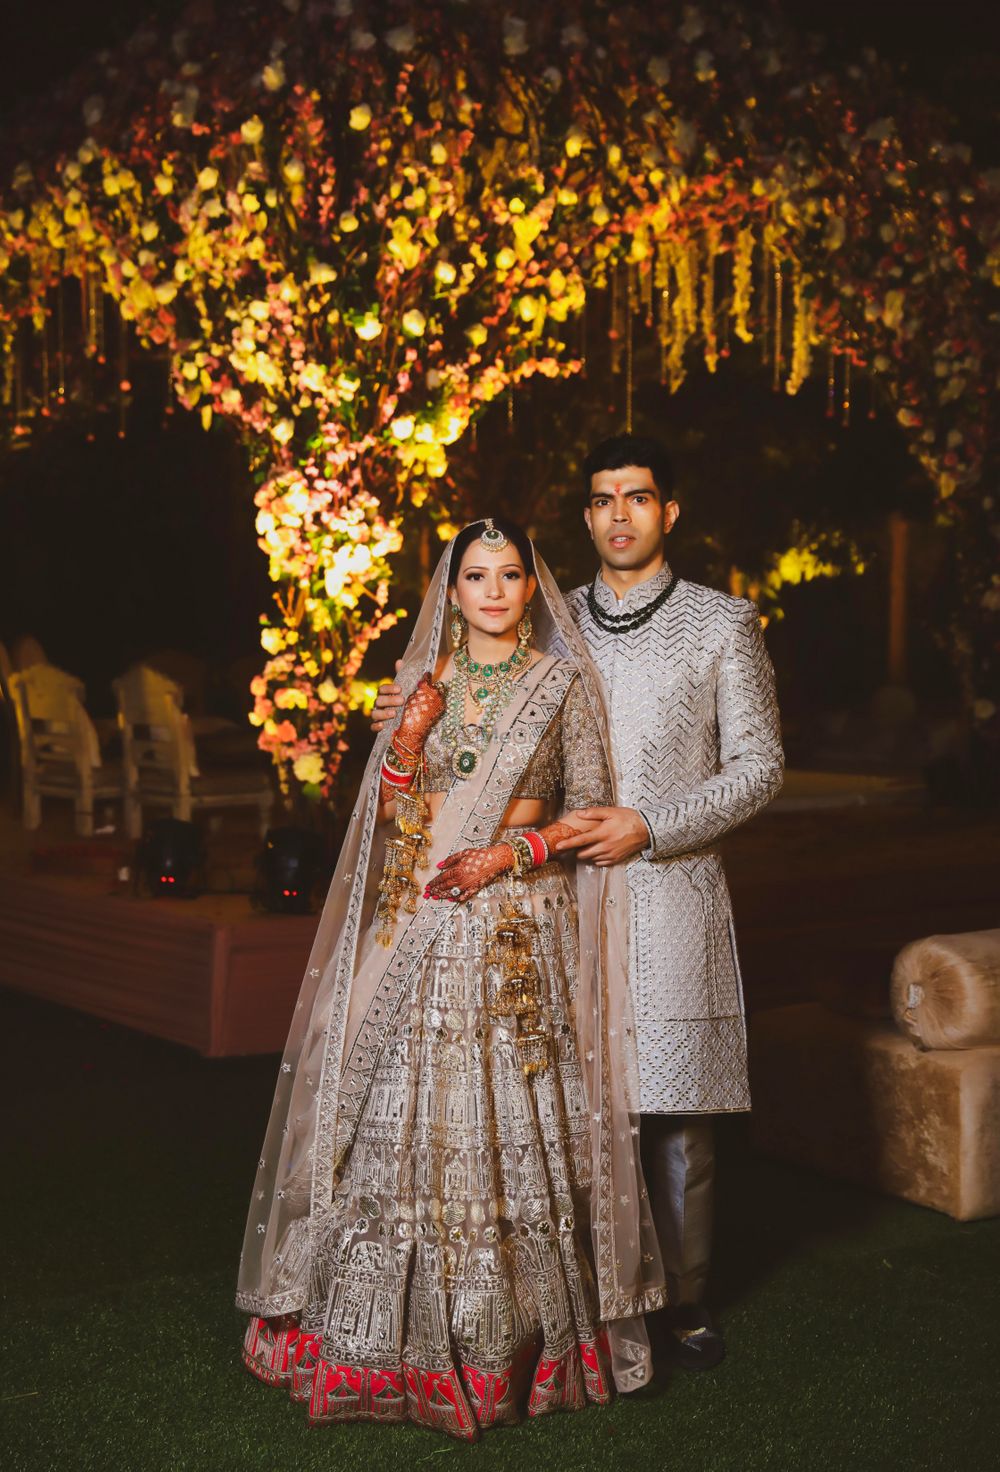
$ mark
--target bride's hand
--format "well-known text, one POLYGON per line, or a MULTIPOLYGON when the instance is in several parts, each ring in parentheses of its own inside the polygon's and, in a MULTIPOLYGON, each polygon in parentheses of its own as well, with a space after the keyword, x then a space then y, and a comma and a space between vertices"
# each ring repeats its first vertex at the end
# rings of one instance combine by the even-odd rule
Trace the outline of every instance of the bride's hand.
POLYGON ((446 859, 438 866, 439 872, 427 885, 423 898, 448 900, 456 903, 469 899, 492 880, 513 869, 514 855, 509 843, 501 843, 485 848, 460 850, 446 859))
POLYGON ((433 683, 429 672, 424 674, 405 704, 398 733, 402 742, 418 750, 422 748, 431 727, 445 709, 445 699, 439 687, 433 683))

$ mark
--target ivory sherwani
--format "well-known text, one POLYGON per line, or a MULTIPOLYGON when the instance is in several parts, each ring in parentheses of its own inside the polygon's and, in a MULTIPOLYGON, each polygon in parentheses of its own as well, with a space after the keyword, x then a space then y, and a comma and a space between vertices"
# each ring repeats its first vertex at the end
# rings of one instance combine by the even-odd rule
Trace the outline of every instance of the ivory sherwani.
MULTIPOLYGON (((639 810, 650 829, 651 845, 626 866, 630 908, 630 973, 637 1034, 641 1112, 695 1114, 745 1110, 750 1107, 744 1011, 728 887, 715 843, 723 834, 761 809, 781 788, 783 759, 773 672, 754 604, 680 579, 667 600, 643 626, 631 632, 607 633, 591 615, 586 586, 571 593, 569 602, 607 688, 619 804, 639 810)), ((599 576, 593 589, 598 606, 610 616, 634 613, 654 599, 671 581, 666 568, 619 600, 599 576)))

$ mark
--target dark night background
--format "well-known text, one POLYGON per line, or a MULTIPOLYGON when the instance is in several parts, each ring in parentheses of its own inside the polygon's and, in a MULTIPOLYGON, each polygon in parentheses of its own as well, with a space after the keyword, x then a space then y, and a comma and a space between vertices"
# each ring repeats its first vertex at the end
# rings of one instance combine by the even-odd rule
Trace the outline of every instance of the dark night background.
MULTIPOLYGON (((910 753, 919 764, 953 721, 957 697, 948 665, 934 638, 947 607, 946 543, 934 527, 931 490, 885 411, 870 419, 868 385, 857 382, 851 427, 824 418, 821 373, 794 400, 772 392, 755 347, 742 349, 713 377, 694 361, 685 387, 672 398, 659 387, 653 362, 637 355, 636 427, 662 434, 674 454, 684 515, 670 546, 671 561, 681 574, 725 587, 727 569, 784 548, 792 521, 841 530, 854 539, 866 560, 866 574, 819 581, 787 593, 784 619, 769 626, 792 760, 830 760, 829 745, 867 719, 872 699, 886 682, 887 515, 900 510, 911 520, 908 682, 916 696, 923 732, 910 753)), ((257 656, 257 617, 271 599, 263 556, 256 549, 250 484, 242 449, 222 425, 207 434, 180 410, 167 416, 163 364, 151 363, 136 371, 137 396, 124 441, 110 420, 57 426, 28 450, 0 460, 0 543, 4 548, 0 639, 34 634, 52 661, 85 678, 94 714, 111 713, 110 680, 132 661, 167 648, 198 656, 209 664, 204 706, 210 713, 241 718, 257 656)), ((565 586, 581 581, 592 561, 580 521, 575 475, 584 444, 623 425, 622 385, 597 366, 587 383, 540 384, 519 396, 513 434, 496 408, 457 462, 468 496, 456 514, 498 504, 532 525, 565 586)), ((828 3, 786 0, 774 7, 794 26, 826 35, 831 63, 844 65, 868 45, 894 62, 914 87, 951 114, 951 136, 969 142, 983 165, 1000 163, 1000 9, 985 4, 828 3)), ((126 0, 97 0, 88 7, 48 4, 18 7, 4 22, 0 126, 13 119, 87 55, 126 36, 140 17, 126 0)), ((420 537, 414 534, 399 562, 401 602, 414 605, 420 537)), ((403 631, 375 644, 364 671, 374 677, 388 671, 403 631)), ((168 24, 181 8, 177 0, 156 0, 142 9, 168 24)))

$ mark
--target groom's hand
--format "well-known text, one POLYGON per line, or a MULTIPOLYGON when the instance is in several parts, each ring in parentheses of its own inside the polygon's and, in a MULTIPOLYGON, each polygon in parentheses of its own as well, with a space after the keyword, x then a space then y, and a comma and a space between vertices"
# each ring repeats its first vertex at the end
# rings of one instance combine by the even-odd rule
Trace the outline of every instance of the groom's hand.
MULTIPOLYGON (((380 685, 372 713, 371 729, 376 732, 380 731, 395 715, 404 702, 400 685, 389 682, 384 682, 380 685)), ((397 673, 401 665, 402 660, 396 660, 397 673)))
POLYGON ((580 859, 602 866, 623 862, 648 847, 650 840, 649 830, 639 813, 635 809, 619 807, 595 807, 575 811, 567 816, 568 820, 580 819, 588 822, 587 831, 558 841, 554 848, 560 852, 576 849, 580 859))

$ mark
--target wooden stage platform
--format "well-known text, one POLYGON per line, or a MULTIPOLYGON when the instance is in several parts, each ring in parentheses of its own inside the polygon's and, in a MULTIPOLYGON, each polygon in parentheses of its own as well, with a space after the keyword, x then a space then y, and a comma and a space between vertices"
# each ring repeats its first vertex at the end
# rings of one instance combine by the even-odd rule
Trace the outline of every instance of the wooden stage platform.
POLYGON ((209 895, 193 900, 154 900, 112 893, 94 876, 6 873, 0 883, 0 984, 193 1048, 209 1058, 282 1051, 319 917, 254 914, 247 895, 209 895))

